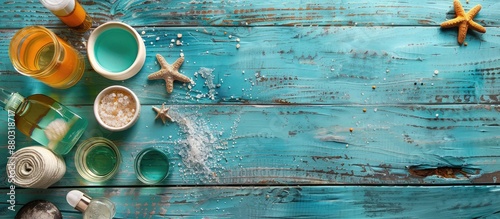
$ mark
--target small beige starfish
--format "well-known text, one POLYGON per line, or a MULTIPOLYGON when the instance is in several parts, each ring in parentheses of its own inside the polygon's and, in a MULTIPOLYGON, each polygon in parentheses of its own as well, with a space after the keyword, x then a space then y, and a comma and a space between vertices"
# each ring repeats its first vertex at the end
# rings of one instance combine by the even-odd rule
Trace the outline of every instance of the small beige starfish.
POLYGON ((456 15, 456 18, 441 23, 441 27, 444 28, 459 27, 458 34, 458 43, 462 45, 466 37, 467 31, 469 27, 474 30, 483 33, 487 32, 485 28, 479 24, 473 21, 473 19, 476 15, 481 9, 481 5, 477 5, 470 10, 466 14, 459 0, 454 0, 454 7, 456 15))
POLYGON ((163 103, 161 108, 158 108, 154 106, 152 107, 153 109, 157 114, 155 118, 155 120, 159 118, 162 120, 163 124, 165 124, 167 120, 167 119, 172 122, 173 120, 168 114, 169 108, 165 108, 165 103, 163 103))
POLYGON ((160 54, 156 54, 156 57, 161 67, 162 68, 158 71, 149 75, 148 78, 150 80, 164 79, 166 83, 166 88, 168 93, 171 93, 173 90, 173 84, 174 80, 175 80, 187 83, 191 83, 191 79, 184 75, 180 73, 179 74, 179 69, 184 61, 184 57, 182 56, 175 61, 172 65, 168 64, 168 63, 160 54))

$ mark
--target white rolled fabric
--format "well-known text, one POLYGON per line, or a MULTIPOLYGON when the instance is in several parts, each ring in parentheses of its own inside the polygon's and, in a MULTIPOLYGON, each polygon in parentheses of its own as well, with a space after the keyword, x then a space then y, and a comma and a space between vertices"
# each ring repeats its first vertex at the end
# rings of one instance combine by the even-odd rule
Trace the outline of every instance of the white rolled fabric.
POLYGON ((21 149, 15 152, 9 159, 7 166, 7 174, 9 178, 15 185, 26 188, 39 188, 44 189, 55 183, 61 179, 65 173, 66 169, 66 166, 63 158, 55 154, 50 150, 41 146, 29 146, 21 149))

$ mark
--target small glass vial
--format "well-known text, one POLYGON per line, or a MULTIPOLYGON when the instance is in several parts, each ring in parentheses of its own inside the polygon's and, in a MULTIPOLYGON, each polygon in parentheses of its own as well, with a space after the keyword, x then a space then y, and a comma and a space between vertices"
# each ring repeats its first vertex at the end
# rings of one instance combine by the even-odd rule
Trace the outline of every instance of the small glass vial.
POLYGON ((40 0, 40 2, 63 22, 68 26, 78 31, 82 31, 83 32, 88 30, 92 25, 92 19, 86 12, 79 2, 76 0, 40 0))
POLYGON ((134 168, 137 178, 142 182, 146 184, 155 184, 160 182, 164 180, 168 175, 170 171, 170 167, 169 160, 167 156, 164 152, 159 150, 155 148, 146 148, 140 152, 136 157, 134 163, 134 168))
POLYGON ((15 125, 19 131, 29 137, 50 149, 56 154, 61 155, 67 154, 73 147, 85 131, 88 123, 87 120, 82 118, 65 106, 48 96, 41 94, 37 94, 31 95, 25 98, 18 93, 4 90, 0 88, 0 107, 3 107, 10 115, 14 114, 15 125))
POLYGON ((79 52, 66 42, 58 37, 52 32, 44 27, 40 26, 28 26, 20 30, 13 36, 9 46, 9 56, 14 68, 21 74, 34 78, 53 88, 63 89, 71 87, 77 83, 81 78, 85 70, 85 62, 84 58, 79 52))
POLYGON ((118 171, 121 160, 121 156, 119 150, 113 142, 105 138, 99 137, 95 137, 86 140, 79 145, 75 153, 75 157, 74 159, 76 168, 79 174, 85 179, 91 182, 103 182, 113 177, 118 171))
POLYGON ((68 203, 74 208, 79 211, 83 213, 83 219, 109 219, 113 218, 116 212, 115 204, 108 199, 103 197, 93 199, 89 196, 80 191, 76 190, 72 190, 67 194, 66 198, 68 203))

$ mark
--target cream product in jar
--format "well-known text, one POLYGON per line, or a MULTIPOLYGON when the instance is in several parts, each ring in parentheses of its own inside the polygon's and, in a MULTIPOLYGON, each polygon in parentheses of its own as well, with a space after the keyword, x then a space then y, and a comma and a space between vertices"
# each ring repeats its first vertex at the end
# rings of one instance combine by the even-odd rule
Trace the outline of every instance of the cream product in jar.
POLYGON ((121 156, 119 150, 113 142, 107 139, 99 137, 94 137, 84 141, 79 145, 74 157, 76 168, 79 174, 85 179, 92 182, 103 182, 113 177, 118 171, 121 160, 121 156))
POLYGON ((87 52, 90 64, 95 71, 105 77, 112 80, 124 80, 133 76, 139 72, 144 64, 146 55, 146 48, 143 40, 134 28, 124 23, 111 21, 101 25, 94 30, 90 36, 87 45, 87 52))
POLYGON ((98 198, 94 198, 94 199, 80 191, 76 190, 73 190, 67 193, 66 199, 69 204, 74 208, 79 211, 83 213, 83 219, 91 219, 95 218, 102 219, 112 219, 116 212, 115 204, 108 199, 103 197, 98 198))

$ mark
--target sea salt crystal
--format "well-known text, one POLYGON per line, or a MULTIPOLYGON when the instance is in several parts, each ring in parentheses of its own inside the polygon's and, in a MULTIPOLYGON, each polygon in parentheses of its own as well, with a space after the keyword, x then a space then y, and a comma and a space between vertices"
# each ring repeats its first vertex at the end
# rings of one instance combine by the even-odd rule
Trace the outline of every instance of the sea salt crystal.
POLYGON ((106 95, 100 100, 99 105, 99 115, 102 121, 107 125, 114 127, 122 127, 126 125, 132 121, 135 111, 136 103, 130 95, 118 91, 114 91, 106 95))

